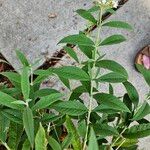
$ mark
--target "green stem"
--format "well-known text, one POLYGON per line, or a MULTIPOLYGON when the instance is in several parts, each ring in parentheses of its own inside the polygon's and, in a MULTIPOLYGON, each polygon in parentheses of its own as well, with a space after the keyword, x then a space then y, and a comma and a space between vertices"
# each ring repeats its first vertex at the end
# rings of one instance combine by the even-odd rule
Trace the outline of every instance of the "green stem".
POLYGON ((123 140, 120 144, 116 149, 116 150, 120 150, 118 149, 125 143, 126 139, 123 139, 123 140))
POLYGON ((95 43, 95 50, 93 56, 94 61, 92 69, 93 71, 91 75, 91 81, 90 96, 89 105, 88 112, 87 123, 86 132, 84 140, 83 149, 84 150, 86 149, 86 146, 88 135, 89 130, 90 118, 92 110, 93 93, 94 86, 95 70, 97 55, 98 47, 100 36, 101 25, 102 19, 102 12, 103 14, 102 7, 99 14, 98 24, 97 22, 98 31, 97 36, 95 43))
POLYGON ((111 149, 114 145, 120 138, 125 131, 126 129, 126 127, 125 127, 116 139, 110 146, 111 149))

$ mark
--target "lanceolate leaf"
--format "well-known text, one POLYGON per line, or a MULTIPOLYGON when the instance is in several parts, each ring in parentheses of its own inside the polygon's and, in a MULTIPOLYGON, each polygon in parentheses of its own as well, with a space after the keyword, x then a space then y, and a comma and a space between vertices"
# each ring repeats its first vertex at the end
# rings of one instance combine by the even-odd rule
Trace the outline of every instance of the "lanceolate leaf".
POLYGON ((114 83, 118 83, 127 81, 127 77, 126 77, 121 74, 115 72, 111 72, 111 73, 106 74, 97 79, 97 81, 102 82, 114 83))
POLYGON ((23 66, 29 66, 30 65, 24 54, 19 50, 16 50, 16 54, 23 66))
POLYGON ((30 143, 27 138, 23 144, 22 150, 30 150, 31 149, 30 144, 30 143))
POLYGON ((9 127, 10 122, 9 119, 4 116, 1 112, 0 110, 0 141, 5 142, 6 142, 7 136, 7 134, 9 127))
POLYGON ((76 62, 79 62, 78 56, 77 55, 75 51, 75 50, 70 47, 65 46, 64 49, 76 62))
POLYGON ((0 91, 0 104, 4 106, 6 106, 13 109, 22 109, 25 107, 20 105, 14 104, 12 103, 18 100, 14 98, 7 94, 0 91))
POLYGON ((71 133, 69 134, 73 135, 71 140, 72 146, 73 144, 73 149, 76 150, 81 150, 82 148, 79 135, 74 125, 69 116, 66 116, 66 126, 68 133, 71 133))
POLYGON ((29 99, 30 89, 29 75, 29 68, 28 67, 24 67, 22 72, 21 79, 21 87, 23 95, 25 100, 29 99))
POLYGON ((59 77, 59 78, 64 85, 69 89, 71 89, 69 80, 65 78, 61 77, 59 77))
POLYGON ((143 65, 136 64, 137 69, 141 72, 145 80, 150 87, 150 70, 147 69, 142 66, 143 65))
POLYGON ((104 105, 108 106, 108 108, 120 111, 129 112, 131 111, 128 109, 128 108, 121 100, 114 96, 110 94, 104 93, 98 93, 100 94, 95 94, 94 97, 99 103, 104 105))
POLYGON ((0 112, 5 116, 5 117, 14 122, 20 124, 22 124, 22 113, 20 111, 12 109, 5 109, 0 112))
POLYGON ((137 106, 139 101, 139 96, 137 90, 135 88, 130 82, 127 81, 122 84, 124 85, 131 100, 135 106, 137 106))
POLYGON ((104 113, 109 114, 113 114, 118 112, 119 110, 114 109, 114 108, 109 105, 104 104, 106 105, 102 104, 101 104, 97 106, 93 111, 104 113))
POLYGON ((112 27, 125 29, 132 30, 133 29, 132 26, 125 22, 121 21, 110 21, 105 23, 104 22, 103 26, 107 26, 112 27))
POLYGON ((78 87, 73 90, 72 91, 72 92, 69 99, 70 100, 78 99, 80 96, 81 94, 82 96, 82 94, 87 92, 87 89, 85 87, 81 86, 78 87))
POLYGON ((40 124, 40 126, 35 138, 35 149, 38 150, 47 150, 47 143, 45 131, 43 127, 42 128, 42 124, 40 124))
POLYGON ((96 19, 94 17, 89 11, 82 9, 78 9, 76 12, 82 17, 87 20, 94 23, 95 25, 97 23, 96 19))
POLYGON ((118 131, 114 128, 113 127, 106 124, 96 124, 95 123, 94 128, 96 135, 99 135, 103 137, 115 135, 117 135, 115 136, 119 135, 118 131))
POLYGON ((34 105, 32 109, 34 110, 38 109, 42 109, 47 107, 54 103, 55 102, 59 100, 61 100, 59 99, 63 96, 62 95, 61 93, 55 93, 51 94, 47 96, 43 97, 34 105))
POLYGON ((62 115, 57 115, 50 113, 52 114, 49 114, 45 113, 41 119, 40 121, 45 124, 48 123, 56 121, 60 119, 61 117, 62 119, 62 115))
POLYGON ((59 43, 64 43, 76 45, 81 45, 90 46, 94 46, 94 42, 89 38, 85 35, 83 34, 78 34, 74 35, 71 35, 66 37, 62 39, 59 43))
POLYGON ((77 80, 86 81, 90 80, 90 78, 86 72, 81 69, 77 67, 71 66, 67 66, 65 67, 55 68, 53 71, 54 73, 61 77, 68 79, 73 79, 77 80))
POLYGON ((62 149, 60 145, 54 138, 50 137, 48 137, 48 142, 52 149, 53 150, 62 150, 62 149))
POLYGON ((62 148, 63 150, 68 148, 68 147, 71 143, 71 142, 73 135, 69 133, 67 134, 69 135, 67 135, 62 143, 62 148))
POLYGON ((91 128, 89 141, 88 148, 88 150, 99 150, 99 149, 96 137, 95 133, 93 129, 94 128, 91 128))
POLYGON ((146 115, 150 114, 150 107, 148 103, 146 102, 144 103, 143 104, 137 111, 133 117, 133 120, 139 120, 146 116, 146 115))
POLYGON ((6 77, 11 81, 13 81, 20 84, 21 78, 21 77, 18 73, 12 72, 4 72, 0 73, 0 74, 6 77))
POLYGON ((51 68, 46 70, 40 69, 39 69, 35 71, 34 70, 34 74, 41 76, 48 76, 52 75, 52 69, 51 68))
POLYGON ((120 43, 126 41, 126 38, 124 36, 120 35, 113 35, 109 37, 108 37, 101 42, 100 45, 100 46, 107 45, 111 45, 120 43))
POLYGON ((65 102, 61 102, 55 105, 54 108, 61 113, 67 114, 73 116, 77 116, 82 115, 88 111, 88 109, 84 106, 85 105, 80 102, 76 101, 63 101, 65 102))
POLYGON ((80 45, 78 46, 81 51, 89 58, 92 59, 92 53, 94 49, 94 47, 92 46, 88 46, 84 45, 86 46, 82 45, 80 45))
POLYGON ((23 124, 27 135, 29 142, 30 140, 31 147, 33 147, 34 143, 34 123, 32 111, 31 109, 27 107, 27 108, 24 109, 23 116, 23 124))
POLYGON ((34 94, 35 98, 39 97, 39 98, 50 95, 51 94, 55 93, 59 93, 60 92, 54 89, 44 88, 45 89, 41 89, 35 92, 34 94))
POLYGON ((17 150, 18 148, 19 143, 21 139, 21 137, 23 133, 23 126, 15 123, 14 122, 10 122, 9 135, 8 142, 8 146, 13 150, 17 150))
POLYGON ((128 129, 124 132, 123 136, 130 139, 135 139, 145 137, 150 135, 150 123, 146 123, 148 124, 143 124, 135 125, 128 129))
POLYGON ((110 83, 109 86, 109 94, 112 94, 113 96, 114 91, 113 87, 110 83))
POLYGON ((96 66, 102 68, 107 69, 120 74, 126 77, 127 79, 128 77, 127 71, 121 66, 121 65, 114 61, 110 60, 103 60, 96 62, 96 66))

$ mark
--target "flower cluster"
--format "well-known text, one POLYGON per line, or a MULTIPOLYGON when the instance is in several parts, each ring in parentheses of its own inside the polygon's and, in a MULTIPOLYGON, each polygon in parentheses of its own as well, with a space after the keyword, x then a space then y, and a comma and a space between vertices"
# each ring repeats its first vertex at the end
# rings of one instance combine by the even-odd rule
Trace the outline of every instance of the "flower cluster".
POLYGON ((106 7, 117 8, 118 4, 118 0, 97 0, 98 4, 101 6, 106 7))

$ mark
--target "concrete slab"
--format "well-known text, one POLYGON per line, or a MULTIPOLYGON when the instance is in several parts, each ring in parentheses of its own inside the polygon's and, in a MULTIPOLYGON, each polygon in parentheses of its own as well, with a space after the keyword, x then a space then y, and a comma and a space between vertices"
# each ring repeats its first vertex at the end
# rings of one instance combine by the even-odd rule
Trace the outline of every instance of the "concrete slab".
MULTIPOLYGON (((79 29, 84 29, 80 27, 84 27, 84 22, 77 17, 77 21, 73 21, 75 17, 73 11, 77 8, 81 8, 86 2, 86 0, 78 1, 80 0, 73 1, 65 0, 61 1, 57 0, 42 0, 30 1, 20 0, 19 2, 16 0, 1 0, 2 4, 0 8, 0 15, 3 16, 0 20, 0 48, 2 52, 15 67, 18 68, 17 62, 14 58, 14 49, 19 48, 25 51, 25 53, 30 60, 34 61, 35 59, 40 57, 44 58, 43 54, 48 54, 49 58, 59 47, 56 46, 57 41, 64 36, 69 34, 78 32, 79 29), (49 22, 49 16, 55 16, 55 12, 58 16, 55 18, 51 17, 49 22)), ((140 100, 143 101, 146 93, 149 91, 149 88, 139 73, 136 72, 133 65, 135 55, 141 48, 150 43, 150 0, 129 0, 122 8, 117 11, 117 13, 109 18, 111 20, 119 20, 126 21, 133 25, 135 29, 134 32, 129 32, 121 30, 112 29, 112 30, 105 28, 102 33, 100 37, 106 37, 111 34, 120 33, 124 34, 128 38, 127 42, 117 45, 106 47, 101 47, 101 52, 107 54, 106 57, 110 59, 118 61, 121 64, 127 69, 130 77, 130 81, 136 86, 139 92, 140 96, 140 100)), ((140 142, 139 150, 149 150, 150 144, 150 138, 145 139, 140 142)), ((62 65, 77 65, 70 58, 69 60, 67 55, 62 60, 57 66, 62 65)), ((52 83, 43 85, 42 86, 46 86, 55 87, 62 90, 62 84, 59 83, 57 79, 52 79, 52 83)), ((125 92, 121 85, 117 84, 114 92, 118 95, 123 95, 121 94, 125 92)), ((101 85, 100 90, 103 91, 107 90, 107 86, 101 85)), ((89 0, 86 8, 90 5, 89 0)), ((85 59, 84 58, 81 54, 81 59, 85 59)), ((71 86, 75 87, 76 83, 71 86)), ((95 34, 96 30, 92 33, 95 34)))
POLYGON ((78 30, 82 30, 84 27, 84 21, 73 12, 79 8, 86 8, 90 6, 93 1, 82 0, 78 0, 74 1, 70 0, 62 0, 64 1, 56 0, 15 0, 0 0, 0 41, 0 51, 17 70, 19 68, 19 64, 15 56, 14 50, 17 48, 22 50, 26 55, 28 59, 32 62, 40 58, 44 61, 45 57, 50 57, 58 50, 60 50, 60 48, 57 44, 60 39, 66 35, 78 32, 78 30))

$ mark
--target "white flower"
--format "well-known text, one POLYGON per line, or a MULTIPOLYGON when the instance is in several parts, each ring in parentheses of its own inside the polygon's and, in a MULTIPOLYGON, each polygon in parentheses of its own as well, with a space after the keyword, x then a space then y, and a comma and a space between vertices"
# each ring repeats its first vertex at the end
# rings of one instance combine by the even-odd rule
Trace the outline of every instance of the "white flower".
POLYGON ((102 3, 105 4, 107 3, 107 0, 102 0, 102 3))
POLYGON ((117 8, 118 4, 118 0, 97 0, 97 1, 99 4, 100 5, 104 7, 108 7, 117 8))
POLYGON ((117 8, 118 4, 118 0, 113 0, 112 3, 114 8, 117 8))

